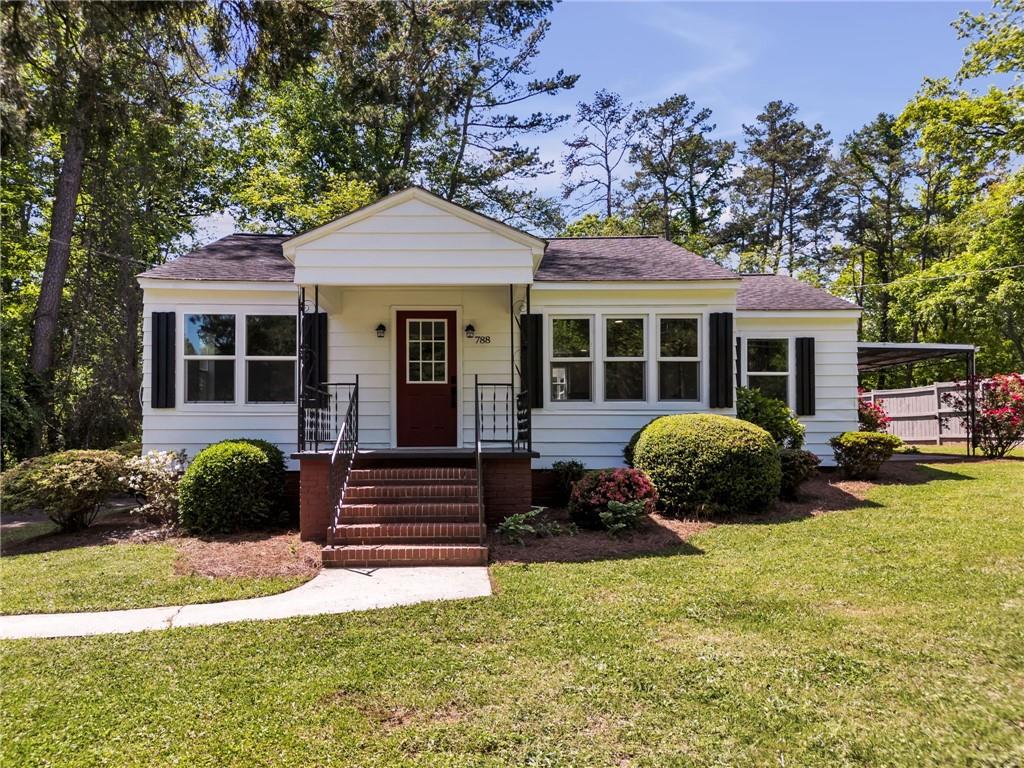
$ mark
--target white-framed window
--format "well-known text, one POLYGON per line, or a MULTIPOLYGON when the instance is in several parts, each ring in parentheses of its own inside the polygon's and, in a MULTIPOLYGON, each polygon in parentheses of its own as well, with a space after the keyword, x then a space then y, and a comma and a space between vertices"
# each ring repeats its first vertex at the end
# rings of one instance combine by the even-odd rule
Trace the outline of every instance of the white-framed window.
POLYGON ((417 384, 444 384, 448 381, 447 366, 448 354, 447 321, 442 318, 406 318, 406 382, 417 384))
POLYGON ((236 320, 235 314, 186 314, 183 319, 184 327, 185 403, 231 403, 235 401, 236 320))
POLYGON ((573 316, 571 317, 553 317, 551 321, 551 338, 550 399, 555 402, 576 401, 593 401, 593 325, 592 318, 588 316, 573 316))
POLYGON ((764 395, 789 403, 789 381, 790 377, 789 362, 789 338, 751 338, 745 340, 746 352, 745 364, 747 387, 759 389, 764 395))
POLYGON ((691 316, 658 316, 657 324, 658 401, 696 401, 700 399, 700 318, 691 316))
POLYGON ((245 318, 245 357, 246 403, 291 403, 296 401, 297 360, 297 323, 295 314, 247 314, 245 318))
POLYGON ((646 401, 646 324, 644 316, 604 316, 604 355, 603 360, 604 400, 609 401, 646 401))

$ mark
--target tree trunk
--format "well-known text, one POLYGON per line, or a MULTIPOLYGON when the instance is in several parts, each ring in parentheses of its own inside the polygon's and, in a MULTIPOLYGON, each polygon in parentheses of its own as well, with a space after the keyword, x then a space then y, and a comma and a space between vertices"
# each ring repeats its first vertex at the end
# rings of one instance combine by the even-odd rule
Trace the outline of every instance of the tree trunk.
POLYGON ((34 318, 30 363, 32 372, 42 380, 48 379, 54 360, 54 344, 62 296, 70 260, 71 245, 78 198, 83 176, 85 148, 82 113, 79 109, 67 134, 61 168, 57 181, 51 217, 50 236, 47 256, 34 318))

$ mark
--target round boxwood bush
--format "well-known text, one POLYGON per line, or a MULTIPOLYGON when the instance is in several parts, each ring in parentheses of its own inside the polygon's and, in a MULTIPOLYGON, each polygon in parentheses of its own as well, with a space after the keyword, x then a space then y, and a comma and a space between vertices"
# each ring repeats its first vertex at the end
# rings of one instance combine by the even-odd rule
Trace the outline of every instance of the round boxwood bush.
POLYGON ((817 467, 820 463, 820 458, 812 452, 800 449, 790 448, 780 448, 779 452, 782 474, 782 480, 780 494, 782 498, 791 500, 797 498, 799 487, 814 475, 817 467))
POLYGON ((275 521, 280 511, 280 504, 283 493, 284 459, 279 449, 265 441, 249 440, 226 440, 203 449, 190 464, 178 486, 180 522, 184 528, 197 533, 220 533, 259 527, 275 521))
POLYGON ((649 421, 642 427, 634 432, 630 439, 624 447, 623 452, 624 463, 629 467, 634 467, 634 455, 636 444, 647 426, 660 417, 657 417, 649 421))
POLYGON ((569 504, 570 517, 579 527, 594 528, 606 528, 601 513, 607 512, 609 502, 613 501, 625 504, 639 500, 644 506, 644 513, 653 512, 657 501, 657 493, 649 478, 640 470, 624 468, 612 470, 602 470, 588 473, 574 485, 569 504))
POLYGON ((837 464, 847 477, 854 479, 871 478, 876 477, 882 464, 891 457, 894 451, 902 445, 902 440, 897 436, 885 433, 867 432, 846 432, 829 439, 837 464))
POLYGON ((634 458, 635 466, 647 473, 653 483, 666 510, 673 513, 728 512, 756 512, 764 510, 779 496, 781 471, 777 445, 768 432, 750 423, 726 416, 705 414, 686 414, 661 417, 648 426, 637 443, 634 458))

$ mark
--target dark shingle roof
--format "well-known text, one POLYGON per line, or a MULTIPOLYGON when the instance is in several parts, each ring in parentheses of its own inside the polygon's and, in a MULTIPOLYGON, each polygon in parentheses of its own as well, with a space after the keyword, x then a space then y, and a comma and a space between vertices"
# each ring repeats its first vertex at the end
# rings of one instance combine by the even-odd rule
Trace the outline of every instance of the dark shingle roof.
POLYGON ((744 274, 737 295, 737 310, 769 311, 774 310, 840 310, 859 309, 857 305, 835 296, 824 290, 787 276, 771 274, 744 274))
MULTIPOLYGON (((737 279, 737 274, 659 237, 600 237, 596 238, 551 238, 535 277, 536 281, 632 281, 737 279)), ((234 233, 143 273, 139 277, 187 280, 226 280, 292 282, 294 266, 283 256, 282 243, 292 236, 234 233)), ((856 305, 800 281, 780 275, 742 275, 737 297, 737 310, 830 310, 857 309, 856 305)))
POLYGON ((602 281, 710 280, 737 279, 736 274, 675 244, 658 237, 596 237, 592 238, 551 238, 534 279, 541 281, 602 281))
POLYGON ((281 244, 291 236, 241 233, 234 233, 141 274, 140 277, 169 279, 196 280, 282 281, 291 283, 294 273, 293 265, 284 257, 281 244))

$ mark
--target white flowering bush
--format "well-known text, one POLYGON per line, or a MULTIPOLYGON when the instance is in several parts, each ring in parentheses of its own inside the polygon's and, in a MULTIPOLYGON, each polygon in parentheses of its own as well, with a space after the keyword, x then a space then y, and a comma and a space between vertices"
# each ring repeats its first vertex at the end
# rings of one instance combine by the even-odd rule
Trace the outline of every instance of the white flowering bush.
POLYGON ((135 511, 153 522, 170 525, 178 522, 178 495, 177 486, 187 467, 187 455, 185 451, 149 451, 144 455, 131 458, 126 463, 128 475, 121 480, 144 501, 135 511))

